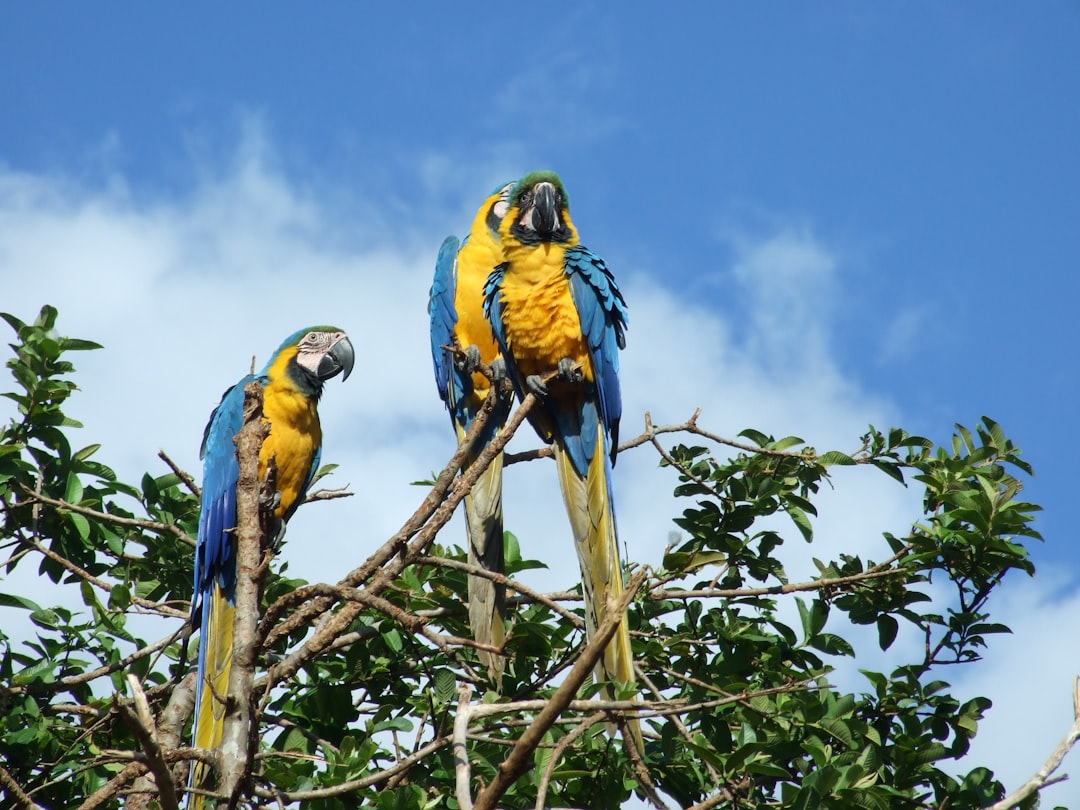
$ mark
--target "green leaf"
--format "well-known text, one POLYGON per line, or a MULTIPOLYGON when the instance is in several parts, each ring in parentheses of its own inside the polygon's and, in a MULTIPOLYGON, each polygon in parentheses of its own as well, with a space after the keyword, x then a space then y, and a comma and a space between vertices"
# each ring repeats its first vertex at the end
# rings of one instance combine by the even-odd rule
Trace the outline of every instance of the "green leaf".
POLYGON ((69 503, 78 504, 82 499, 83 487, 77 474, 71 473, 68 478, 67 486, 65 490, 64 500, 69 503))
POLYGON ((851 456, 836 450, 827 452, 818 458, 818 462, 824 466, 832 466, 836 465, 845 466, 852 466, 858 464, 851 456))
POLYGON ((751 428, 747 428, 740 432, 738 436, 749 439, 752 442, 760 447, 766 447, 769 443, 769 437, 761 432, 751 428))
POLYGON ((879 646, 883 651, 889 649, 897 635, 899 625, 895 618, 887 614, 883 614, 877 618, 878 640, 879 646))
POLYGON ((38 604, 27 598, 15 594, 7 593, 0 591, 0 607, 10 607, 19 608, 32 611, 39 611, 43 609, 38 604))
POLYGON ((795 445, 803 444, 805 442, 801 438, 793 436, 788 436, 768 444, 768 449, 779 451, 783 451, 795 445))
POLYGON ((813 535, 813 528, 808 517, 804 511, 796 506, 792 505, 787 505, 786 511, 802 535, 804 540, 808 543, 812 541, 813 535))

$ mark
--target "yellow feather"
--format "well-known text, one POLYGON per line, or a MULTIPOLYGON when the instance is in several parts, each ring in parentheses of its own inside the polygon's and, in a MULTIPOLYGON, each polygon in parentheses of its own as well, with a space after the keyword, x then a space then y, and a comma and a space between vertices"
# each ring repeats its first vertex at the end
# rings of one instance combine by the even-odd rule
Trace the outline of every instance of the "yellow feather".
MULTIPOLYGON (((624 589, 614 514, 608 491, 605 438, 600 434, 587 477, 583 480, 575 469, 569 455, 558 440, 553 446, 563 498, 570 520, 582 576, 587 635, 590 639, 605 617, 608 597, 617 598, 624 593, 624 589)), ((633 656, 628 625, 624 617, 598 665, 597 675, 602 679, 622 683, 634 683, 633 656)), ((628 721, 628 727, 640 752, 645 751, 638 721, 628 721)), ((613 699, 613 695, 605 689, 604 698, 613 699)))
MULTIPOLYGON (((216 750, 222 742, 224 726, 225 705, 232 662, 235 608, 229 603, 219 585, 215 581, 210 599, 210 611, 207 628, 203 628, 200 643, 209 644, 206 654, 206 678, 203 688, 199 710, 199 722, 194 734, 194 747, 209 751, 216 750)), ((210 769, 205 763, 195 762, 193 766, 192 784, 199 787, 208 787, 210 769)), ((191 810, 200 810, 204 804, 203 796, 192 796, 191 810)))

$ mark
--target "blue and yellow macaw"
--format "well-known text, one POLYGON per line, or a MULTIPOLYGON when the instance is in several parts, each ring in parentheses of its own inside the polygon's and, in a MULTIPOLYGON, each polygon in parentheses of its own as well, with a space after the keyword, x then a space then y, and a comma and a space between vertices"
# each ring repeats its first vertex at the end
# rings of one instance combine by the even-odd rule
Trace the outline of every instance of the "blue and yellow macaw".
MULTIPOLYGON (((499 226, 506 212, 514 182, 498 187, 483 203, 473 221, 470 233, 460 245, 455 236, 446 237, 440 249, 429 299, 431 348, 438 391, 448 410, 460 445, 489 391, 489 379, 476 371, 478 363, 498 366, 502 359, 483 308, 483 287, 492 270, 504 260, 499 240, 499 226), (450 348, 456 343, 465 356, 456 355, 450 348)), ((464 500, 469 563, 499 574, 504 573, 504 543, 502 509, 502 481, 503 459, 501 452, 484 472, 464 500)), ((469 619, 475 641, 500 648, 504 641, 505 587, 481 576, 468 576, 469 619)), ((500 400, 462 468, 463 472, 487 446, 505 420, 509 404, 500 400)), ((505 665, 503 657, 480 649, 479 654, 497 685, 505 665)))
MULTIPOLYGON (((540 398, 528 417, 542 439, 552 444, 564 500, 570 519, 582 575, 587 631, 590 638, 605 616, 607 593, 617 597, 624 589, 613 505, 611 470, 615 460, 621 411, 618 350, 624 347, 628 308, 604 260, 579 243, 579 235, 570 217, 567 194, 559 177, 551 172, 533 172, 517 183, 499 231, 505 261, 490 277, 485 288, 485 308, 519 398, 531 390, 540 398), (543 377, 557 370, 559 375, 546 384, 543 377)), ((607 680, 627 684, 635 681, 629 631, 624 620, 602 657, 599 674, 607 680)), ((630 727, 641 751, 640 729, 635 721, 630 727)))
MULTIPOLYGON (((246 376, 226 391, 206 426, 200 455, 204 463, 201 509, 195 563, 191 622, 201 628, 198 661, 198 680, 194 723, 194 748, 216 750, 222 742, 225 703, 232 660, 237 568, 235 529, 239 464, 233 439, 242 427, 245 386, 256 379, 264 388, 263 414, 271 429, 260 451, 260 477, 265 476, 267 462, 276 459, 279 500, 275 498, 279 540, 286 522, 302 502, 318 468, 321 455, 322 435, 317 405, 325 382, 340 373, 347 379, 354 365, 354 350, 346 334, 336 327, 319 326, 300 330, 285 340, 258 374, 246 376)), ((209 769, 202 763, 192 765, 190 785, 205 786, 209 781, 209 769)), ((191 808, 203 807, 202 797, 192 796, 191 808)))

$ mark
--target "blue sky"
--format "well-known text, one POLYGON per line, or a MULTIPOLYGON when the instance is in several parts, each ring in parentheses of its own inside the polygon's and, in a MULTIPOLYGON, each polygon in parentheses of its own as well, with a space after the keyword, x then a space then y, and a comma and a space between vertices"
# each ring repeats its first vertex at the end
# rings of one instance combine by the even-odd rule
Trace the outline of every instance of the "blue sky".
MULTIPOLYGON (((999 706, 975 750, 1015 782, 1033 771, 1069 726, 1069 675, 1080 673, 1080 655, 1051 631, 1080 622, 1071 457, 1064 450, 1077 411, 1077 271, 1080 266, 1080 5, 1065 3, 832 3, 784 5, 601 3, 532 7, 324 3, 315 10, 253 4, 7 6, 0 15, 0 308, 28 319, 43 302, 60 306, 62 330, 107 344, 107 351, 80 364, 88 442, 104 440, 118 467, 138 475, 164 445, 193 467, 203 421, 220 390, 298 326, 329 320, 347 328, 390 384, 332 386, 324 409, 328 430, 336 426, 343 468, 355 457, 352 483, 399 481, 399 489, 326 507, 327 521, 369 516, 370 542, 394 529, 416 493, 406 484, 438 466, 452 442, 431 383, 423 312, 432 264, 443 235, 463 232, 480 200, 497 184, 536 168, 556 169, 566 182, 582 238, 613 267, 630 303, 631 327, 623 363, 629 437, 648 408, 659 421, 679 421, 701 404, 709 427, 728 436, 747 426, 851 450, 869 420, 946 440, 955 420, 971 426, 985 413, 1001 423, 1037 470, 1027 494, 1046 508, 1037 524, 1048 541, 1032 549, 1040 574, 1033 583, 1011 582, 999 605, 1018 630, 988 657, 987 675, 967 683, 999 706), (183 391, 133 393, 135 413, 117 416, 115 393, 142 351, 150 350, 183 391), (1009 742, 1029 718, 1025 736, 1030 759, 1013 765, 1009 742), (1041 702, 1009 701, 1019 678, 1041 702), (177 413, 164 437, 159 414, 172 405, 177 413), (230 303, 242 294, 252 303, 233 313, 230 303), (223 331, 232 339, 205 352, 223 331)), ((839 501, 832 519, 838 548, 902 528, 915 498, 859 490, 861 535, 839 501)), ((619 463, 621 501, 643 527, 630 553, 648 561, 662 549, 667 524, 647 513, 654 461, 619 463)), ((527 471, 551 500, 518 505, 523 527, 560 508, 548 471, 527 471)), ((1052 799, 1080 801, 1076 784, 1057 787, 1052 799)))

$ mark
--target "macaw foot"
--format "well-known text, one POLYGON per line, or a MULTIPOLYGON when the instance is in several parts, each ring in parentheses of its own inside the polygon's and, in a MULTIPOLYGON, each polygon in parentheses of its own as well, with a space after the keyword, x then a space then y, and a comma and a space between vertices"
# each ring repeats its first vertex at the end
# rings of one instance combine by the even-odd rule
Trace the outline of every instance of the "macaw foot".
POLYGON ((282 500, 282 493, 276 490, 273 494, 267 497, 260 497, 260 506, 272 511, 277 509, 280 505, 282 500))
POLYGON ((528 375, 525 380, 526 387, 528 391, 535 394, 540 397, 545 397, 548 393, 548 388, 541 375, 528 375))
POLYGON ((275 555, 279 553, 283 544, 286 532, 286 526, 285 521, 275 520, 275 525, 273 533, 270 539, 270 545, 271 549, 275 555))
POLYGON ((490 368, 493 382, 501 388, 503 383, 507 378, 507 369, 505 361, 503 357, 496 357, 490 365, 490 368))
POLYGON ((583 380, 583 376, 578 364, 570 358, 563 358, 559 363, 558 369, 560 378, 568 382, 579 382, 583 380))
POLYGON ((474 343, 465 348, 461 354, 456 355, 456 362, 459 369, 465 373, 470 374, 476 371, 479 367, 482 361, 480 350, 474 343))

